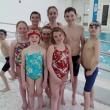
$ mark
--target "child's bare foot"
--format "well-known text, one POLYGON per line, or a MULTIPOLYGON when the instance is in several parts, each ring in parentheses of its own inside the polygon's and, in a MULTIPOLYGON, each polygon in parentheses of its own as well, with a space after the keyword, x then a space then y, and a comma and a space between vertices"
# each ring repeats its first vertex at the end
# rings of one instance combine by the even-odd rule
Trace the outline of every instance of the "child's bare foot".
POLYGON ((28 107, 27 104, 23 104, 22 106, 22 110, 27 110, 28 107))
POLYGON ((72 100, 72 105, 76 105, 77 103, 75 99, 72 100))
MULTIPOLYGON (((93 108, 94 108, 94 104, 90 104, 90 107, 93 108)), ((84 103, 81 103, 82 106, 84 106, 84 103)))
POLYGON ((6 92, 10 90, 9 86, 8 88, 3 88, 5 89, 0 90, 0 92, 6 92))

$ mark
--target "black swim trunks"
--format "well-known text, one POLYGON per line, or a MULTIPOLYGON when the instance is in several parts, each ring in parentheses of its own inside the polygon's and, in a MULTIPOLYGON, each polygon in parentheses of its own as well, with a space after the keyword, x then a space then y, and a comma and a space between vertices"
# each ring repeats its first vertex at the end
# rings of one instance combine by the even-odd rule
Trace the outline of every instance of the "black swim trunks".
POLYGON ((80 57, 80 55, 76 55, 78 56, 72 56, 73 68, 73 72, 74 76, 78 76, 80 64, 79 65, 78 61, 80 57))
POLYGON ((7 57, 5 58, 6 62, 3 67, 2 70, 4 72, 8 71, 10 67, 9 58, 10 57, 7 57))

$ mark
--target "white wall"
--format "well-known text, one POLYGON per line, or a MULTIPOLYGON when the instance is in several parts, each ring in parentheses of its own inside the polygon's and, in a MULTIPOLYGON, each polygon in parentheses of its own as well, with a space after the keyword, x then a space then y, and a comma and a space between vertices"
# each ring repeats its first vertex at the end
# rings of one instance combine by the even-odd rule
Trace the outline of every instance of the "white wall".
POLYGON ((72 6, 76 9, 78 16, 81 16, 81 20, 80 24, 82 24, 83 20, 84 7, 84 0, 73 0, 72 2, 72 6))
MULTIPOLYGON (((66 7, 71 6, 72 2, 71 1, 73 0, 21 0, 21 3, 19 3, 19 0, 0 0, 0 22, 3 22, 16 24, 18 20, 25 20, 29 25, 30 23, 30 13, 33 11, 37 11, 41 13, 42 20, 41 22, 41 26, 48 22, 47 15, 47 8, 52 5, 54 5, 58 8, 59 14, 58 21, 63 22, 64 22, 64 11, 66 7)), ((0 28, 5 28, 5 29, 13 32, 13 29, 15 32, 15 26, 11 25, 12 26, 3 25, 5 24, 0 24, 0 28)))

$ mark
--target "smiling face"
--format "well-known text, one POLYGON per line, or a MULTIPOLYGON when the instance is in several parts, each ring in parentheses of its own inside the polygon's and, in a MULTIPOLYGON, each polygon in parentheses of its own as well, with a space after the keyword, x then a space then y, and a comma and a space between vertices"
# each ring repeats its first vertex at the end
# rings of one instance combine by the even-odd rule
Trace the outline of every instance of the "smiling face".
POLYGON ((50 37, 51 30, 47 28, 43 28, 45 29, 42 29, 42 40, 45 42, 49 41, 50 37))
POLYGON ((53 8, 48 9, 48 17, 49 21, 53 22, 56 21, 58 14, 58 10, 56 8, 52 7, 53 8))
POLYGON ((38 44, 40 40, 40 36, 35 34, 34 34, 30 36, 29 35, 29 40, 30 44, 38 44))
POLYGON ((71 24, 75 21, 76 17, 76 13, 75 15, 74 11, 68 11, 70 12, 66 12, 64 16, 66 21, 68 24, 71 24))
POLYGON ((57 31, 53 33, 53 38, 56 44, 58 44, 63 43, 65 38, 63 33, 59 31, 57 31))
POLYGON ((24 22, 19 22, 18 24, 17 22, 16 30, 18 34, 22 35, 27 34, 28 30, 28 27, 26 23, 24 22))
POLYGON ((38 25, 41 19, 39 15, 40 14, 37 14, 33 13, 30 17, 30 19, 32 23, 32 25, 38 25))

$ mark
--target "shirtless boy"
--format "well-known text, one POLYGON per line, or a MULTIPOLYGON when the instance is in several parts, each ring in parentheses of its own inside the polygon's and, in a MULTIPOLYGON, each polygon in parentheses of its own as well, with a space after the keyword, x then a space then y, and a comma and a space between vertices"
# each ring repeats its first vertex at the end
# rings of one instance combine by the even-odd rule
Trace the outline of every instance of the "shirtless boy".
POLYGON ((7 32, 5 30, 1 29, 0 30, 0 45, 1 51, 4 56, 6 61, 0 73, 0 77, 1 77, 5 85, 5 88, 1 90, 0 91, 1 92, 5 92, 9 90, 10 89, 6 78, 4 74, 7 70, 8 72, 10 67, 9 60, 9 46, 7 41, 6 40, 7 32))
POLYGON ((65 33, 66 31, 67 36, 68 40, 67 38, 68 41, 67 41, 71 48, 72 54, 73 68, 74 80, 72 80, 73 95, 72 96, 72 104, 75 105, 76 103, 76 96, 77 86, 78 80, 77 78, 79 70, 80 64, 80 49, 81 51, 80 46, 81 43, 82 45, 84 41, 83 34, 83 27, 79 25, 76 24, 75 21, 77 14, 75 8, 71 7, 69 7, 65 9, 64 16, 67 23, 66 27, 65 25, 64 28, 65 33))
POLYGON ((100 23, 96 22, 91 22, 89 26, 90 38, 88 38, 85 42, 84 46, 82 50, 81 61, 81 63, 85 70, 85 78, 86 80, 84 88, 84 110, 90 110, 90 107, 94 108, 92 107, 94 107, 93 98, 94 100, 94 95, 93 86, 95 82, 98 72, 98 68, 97 66, 99 62, 100 48, 100 42, 97 37, 98 37, 99 32, 100 34, 100 30, 101 28, 100 23))

